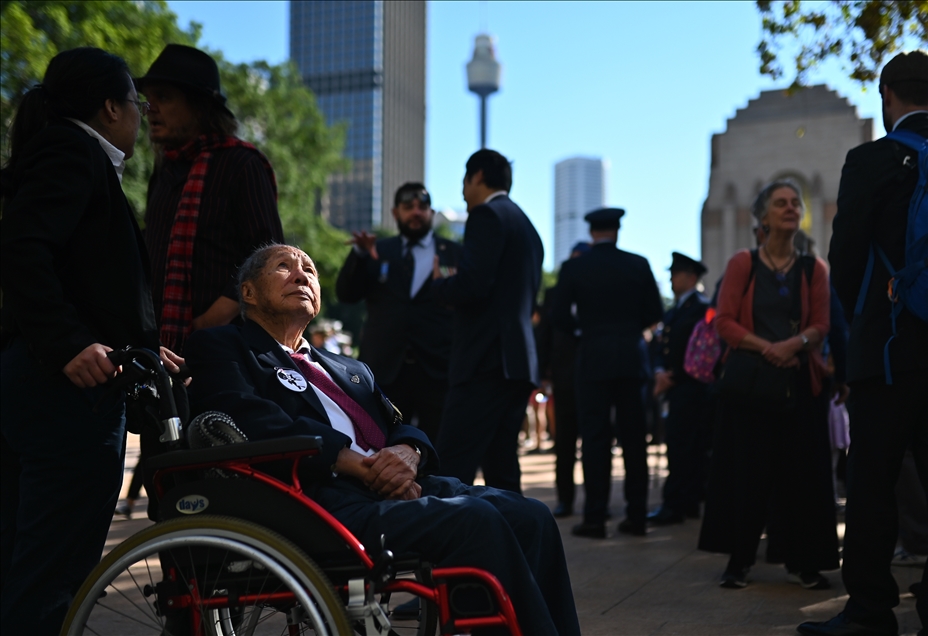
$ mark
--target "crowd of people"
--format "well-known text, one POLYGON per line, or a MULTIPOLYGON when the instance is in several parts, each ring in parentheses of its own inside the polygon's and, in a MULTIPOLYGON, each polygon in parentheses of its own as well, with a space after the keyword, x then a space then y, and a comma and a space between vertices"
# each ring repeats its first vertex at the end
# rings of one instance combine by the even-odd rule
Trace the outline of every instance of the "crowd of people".
MULTIPOLYGON (((915 555, 928 540, 923 527, 928 456, 928 320, 918 305, 928 294, 928 204, 912 197, 928 162, 916 140, 928 137, 928 54, 918 51, 893 57, 879 79, 887 137, 851 150, 844 168, 827 264, 802 236, 803 192, 790 180, 773 181, 759 192, 753 208, 757 246, 733 254, 711 300, 701 292, 706 267, 676 251, 669 271, 674 300, 666 307, 647 259, 616 247, 624 209, 606 208, 587 213, 591 242, 577 244, 539 308, 543 244, 530 219, 509 196, 514 175, 508 158, 493 150, 478 150, 466 161, 462 187, 468 215, 462 244, 435 235, 430 193, 414 180, 396 189, 392 212, 399 234, 388 239, 357 231, 334 289, 340 301, 367 304, 358 361, 332 335, 310 325, 320 312, 320 288, 311 248, 285 245, 272 166, 257 148, 239 139, 212 57, 190 46, 168 45, 142 77, 133 78, 121 58, 96 48, 60 52, 19 105, 12 128, 10 160, 3 170, 2 579, 2 632, 56 634, 75 591, 99 559, 122 484, 126 426, 126 396, 106 387, 117 371, 105 354, 131 344, 158 350, 168 371, 190 366, 190 411, 224 410, 252 441, 299 434, 322 437, 322 452, 300 466, 309 494, 367 545, 389 535, 392 550, 415 550, 437 565, 480 567, 496 575, 509 593, 525 634, 580 634, 557 518, 573 516, 578 499, 573 477, 579 442, 583 476, 582 518, 572 535, 592 539, 608 537, 614 445, 621 447, 625 509, 617 531, 643 537, 651 527, 702 518, 699 549, 730 554, 721 587, 746 587, 765 531, 768 561, 785 564, 787 579, 811 590, 831 585, 824 572, 840 567, 849 596, 845 609, 828 622, 800 624, 803 635, 895 635, 899 591, 889 568, 900 531, 915 555), (519 440, 528 400, 541 386, 553 403, 557 504, 554 510, 521 495, 519 440), (120 187, 144 115, 156 157, 141 231, 120 187), (667 407, 663 423, 669 472, 658 508, 648 511, 648 435, 655 397, 667 407), (839 553, 835 472, 844 470, 847 495, 843 564, 839 553), (890 279, 895 301, 885 301, 890 279)), ((928 626, 928 599, 920 592, 917 611, 928 626)), ((157 440, 143 436, 142 453, 157 440)))

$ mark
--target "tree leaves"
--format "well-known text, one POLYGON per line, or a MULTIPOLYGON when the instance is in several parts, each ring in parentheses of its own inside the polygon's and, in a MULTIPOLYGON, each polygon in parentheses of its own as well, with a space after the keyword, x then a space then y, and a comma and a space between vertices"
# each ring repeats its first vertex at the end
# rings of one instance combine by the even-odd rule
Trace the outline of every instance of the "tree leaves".
POLYGON ((849 2, 834 0, 827 2, 802 2, 798 0, 775 2, 758 0, 756 4, 762 18, 763 37, 757 47, 761 72, 776 79, 796 72, 790 90, 794 90, 806 83, 810 72, 823 62, 832 58, 841 60, 849 77, 863 84, 876 80, 883 65, 909 40, 913 40, 920 46, 928 45, 928 0, 902 0, 891 2, 876 0, 849 2), (783 61, 785 48, 791 51, 796 47, 789 64, 783 61))

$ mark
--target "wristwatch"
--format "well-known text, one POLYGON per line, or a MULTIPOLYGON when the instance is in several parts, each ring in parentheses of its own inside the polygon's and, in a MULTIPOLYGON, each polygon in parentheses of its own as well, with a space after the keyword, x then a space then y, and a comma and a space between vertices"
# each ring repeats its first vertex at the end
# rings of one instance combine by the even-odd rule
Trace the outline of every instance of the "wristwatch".
POLYGON ((809 346, 810 342, 807 336, 803 333, 799 333, 798 335, 801 340, 802 344, 802 349, 807 349, 809 346))

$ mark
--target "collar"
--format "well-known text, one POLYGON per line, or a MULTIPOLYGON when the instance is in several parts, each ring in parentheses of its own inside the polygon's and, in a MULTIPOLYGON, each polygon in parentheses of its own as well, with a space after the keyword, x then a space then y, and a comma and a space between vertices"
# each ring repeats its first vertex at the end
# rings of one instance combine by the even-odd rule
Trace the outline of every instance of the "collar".
POLYGON ((685 301, 689 299, 693 294, 697 293, 697 289, 695 286, 690 290, 681 295, 675 304, 675 307, 679 308, 683 305, 685 301))
POLYGON ((121 184, 126 164, 125 159, 125 153, 114 146, 94 129, 85 123, 79 120, 71 118, 65 118, 69 121, 77 125, 98 141, 112 163, 121 184))
MULTIPOLYGON (((431 247, 434 241, 434 235, 433 230, 429 230, 429 231, 426 235, 419 239, 414 247, 432 248, 431 247)), ((401 237, 402 247, 405 249, 410 240, 404 235, 400 235, 401 237)))
POLYGON ((903 121, 911 116, 921 114, 928 114, 928 110, 918 110, 907 113, 898 119, 893 126, 892 131, 894 132, 899 126, 903 121))
POLYGON ((281 343, 277 343, 288 355, 292 355, 294 353, 311 354, 311 350, 309 344, 305 338, 301 338, 300 347, 295 351, 289 347, 281 343))
POLYGON ((484 200, 483 205, 498 197, 508 195, 508 192, 504 190, 499 190, 491 194, 484 200))

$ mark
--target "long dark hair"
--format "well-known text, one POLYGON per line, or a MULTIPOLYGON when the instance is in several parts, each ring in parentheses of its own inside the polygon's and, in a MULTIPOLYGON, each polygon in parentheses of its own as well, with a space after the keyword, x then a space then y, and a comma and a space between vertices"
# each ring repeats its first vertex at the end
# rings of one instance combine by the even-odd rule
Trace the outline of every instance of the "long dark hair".
POLYGON ((108 99, 124 102, 132 86, 128 66, 122 58, 95 47, 81 47, 61 52, 52 59, 48 66, 42 82, 29 90, 21 100, 9 132, 10 154, 8 164, 3 168, 0 180, 0 192, 4 198, 13 195, 12 174, 18 157, 27 143, 56 118, 72 118, 86 123, 102 108, 108 99))

